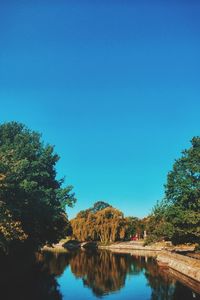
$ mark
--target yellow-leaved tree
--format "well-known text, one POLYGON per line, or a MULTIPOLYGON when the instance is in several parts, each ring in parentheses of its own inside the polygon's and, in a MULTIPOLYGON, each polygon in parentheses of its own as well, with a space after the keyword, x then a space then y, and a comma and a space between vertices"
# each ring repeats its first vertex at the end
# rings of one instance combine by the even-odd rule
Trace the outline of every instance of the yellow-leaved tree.
POLYGON ((88 240, 96 241, 100 241, 104 243, 113 242, 124 239, 126 235, 128 228, 128 223, 122 212, 111 206, 107 203, 100 201, 95 203, 93 207, 77 214, 76 218, 74 218, 71 222, 74 237, 81 241, 90 241, 88 240))

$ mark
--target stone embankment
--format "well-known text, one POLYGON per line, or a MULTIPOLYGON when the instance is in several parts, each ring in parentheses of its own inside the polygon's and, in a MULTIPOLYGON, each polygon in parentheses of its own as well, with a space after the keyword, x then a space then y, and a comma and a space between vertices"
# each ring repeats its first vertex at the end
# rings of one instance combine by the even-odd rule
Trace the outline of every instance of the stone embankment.
POLYGON ((189 257, 183 255, 167 252, 169 251, 163 251, 157 254, 157 261, 160 266, 162 266, 170 268, 183 274, 199 282, 200 282, 200 260, 189 257))

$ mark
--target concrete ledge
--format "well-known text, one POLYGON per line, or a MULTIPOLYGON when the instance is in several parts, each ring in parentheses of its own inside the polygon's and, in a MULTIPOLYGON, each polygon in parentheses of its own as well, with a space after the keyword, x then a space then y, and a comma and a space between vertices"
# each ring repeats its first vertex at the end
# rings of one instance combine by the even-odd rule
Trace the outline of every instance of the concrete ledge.
POLYGON ((193 279, 199 282, 200 282, 200 261, 195 259, 178 254, 170 253, 166 251, 163 251, 157 254, 157 261, 159 265, 163 265, 168 267, 183 274, 184 275, 193 279))

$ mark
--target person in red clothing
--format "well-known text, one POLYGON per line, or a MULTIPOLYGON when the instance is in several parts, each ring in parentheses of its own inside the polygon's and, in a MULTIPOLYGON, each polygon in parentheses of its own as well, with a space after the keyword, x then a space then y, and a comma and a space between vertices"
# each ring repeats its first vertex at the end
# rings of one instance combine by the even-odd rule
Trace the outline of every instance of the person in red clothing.
POLYGON ((131 237, 131 240, 134 241, 138 240, 138 237, 137 232, 135 235, 131 237))

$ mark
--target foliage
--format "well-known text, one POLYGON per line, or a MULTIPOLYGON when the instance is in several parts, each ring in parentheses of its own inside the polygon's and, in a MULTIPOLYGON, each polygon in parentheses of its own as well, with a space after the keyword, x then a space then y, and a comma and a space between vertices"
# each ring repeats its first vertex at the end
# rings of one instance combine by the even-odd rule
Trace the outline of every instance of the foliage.
POLYGON ((126 227, 127 225, 125 239, 128 240, 134 235, 136 234, 138 226, 139 220, 138 218, 134 217, 126 217, 126 227))
POLYGON ((191 140, 192 147, 182 152, 183 156, 179 159, 175 161, 172 172, 171 170, 168 175, 166 187, 166 199, 172 203, 178 205, 178 204, 182 207, 186 209, 194 209, 198 210, 200 207, 200 137, 196 137, 191 140))
POLYGON ((147 238, 146 242, 147 244, 151 242, 166 240, 170 240, 172 238, 174 230, 173 225, 169 222, 167 222, 166 218, 166 214, 167 208, 166 203, 163 199, 163 201, 157 203, 154 207, 150 216, 148 217, 146 222, 147 238))
POLYGON ((8 249, 11 242, 16 240, 21 241, 26 240, 28 236, 26 235, 22 229, 21 223, 22 222, 13 220, 11 213, 5 208, 5 204, 4 203, 0 201, 0 248, 7 252, 8 249))
POLYGON ((93 213, 95 213, 108 207, 111 207, 111 205, 103 201, 99 201, 95 203, 94 203, 93 207, 89 210, 93 213))
POLYGON ((182 157, 175 162, 172 171, 168 174, 167 183, 165 189, 166 197, 166 201, 169 207, 166 213, 166 220, 172 223, 175 231, 173 236, 173 240, 177 242, 200 242, 200 137, 194 137, 191 142, 192 144, 191 148, 182 152, 182 157))
POLYGON ((95 203, 94 208, 101 207, 97 209, 93 210, 90 209, 85 211, 80 212, 71 222, 72 227, 73 231, 73 235, 79 240, 85 241, 90 240, 100 241, 104 243, 113 242, 117 240, 122 240, 125 238, 127 226, 127 221, 124 217, 122 213, 118 210, 114 208, 109 205, 100 205, 100 206, 95 203))
POLYGON ((127 217, 125 218, 126 222, 126 233, 125 238, 126 240, 130 240, 131 237, 137 234, 138 238, 143 238, 143 234, 144 234, 146 220, 144 219, 140 219, 136 217, 127 217))
POLYGON ((170 206, 166 214, 166 220, 172 224, 174 232, 172 238, 173 243, 200 243, 200 211, 196 211, 191 209, 186 209, 180 206, 179 206, 174 205, 170 206))
POLYGON ((168 174, 167 181, 165 188, 165 196, 164 200, 157 204, 149 218, 148 226, 149 240, 171 239, 175 243, 182 243, 187 242, 196 243, 200 243, 200 137, 194 137, 191 142, 192 146, 188 150, 184 150, 180 159, 176 160, 173 166, 173 170, 168 174))
MULTIPOLYGON (((1 219, 1 225, 7 214, 10 218, 8 222, 10 227, 9 231, 8 240, 13 240, 13 235, 16 240, 20 240, 22 236, 34 245, 39 246, 46 243, 50 243, 58 241, 63 235, 66 226, 68 222, 65 210, 66 205, 73 205, 75 198, 73 192, 71 194, 72 186, 62 188, 63 180, 57 180, 55 166, 59 159, 58 155, 54 153, 54 148, 49 145, 44 145, 39 134, 28 129, 22 124, 13 122, 0 125, 0 200, 2 204, 0 213, 1 219), (18 226, 18 231, 11 231, 11 227, 12 222, 17 222, 18 226)), ((5 237, 5 233, 2 235, 5 237)))
POLYGON ((99 201, 95 203, 94 203, 93 207, 89 208, 85 210, 80 211, 77 216, 78 217, 83 218, 81 217, 86 218, 87 218, 90 213, 94 213, 93 214, 99 211, 108 207, 112 207, 109 204, 103 201, 99 201))

